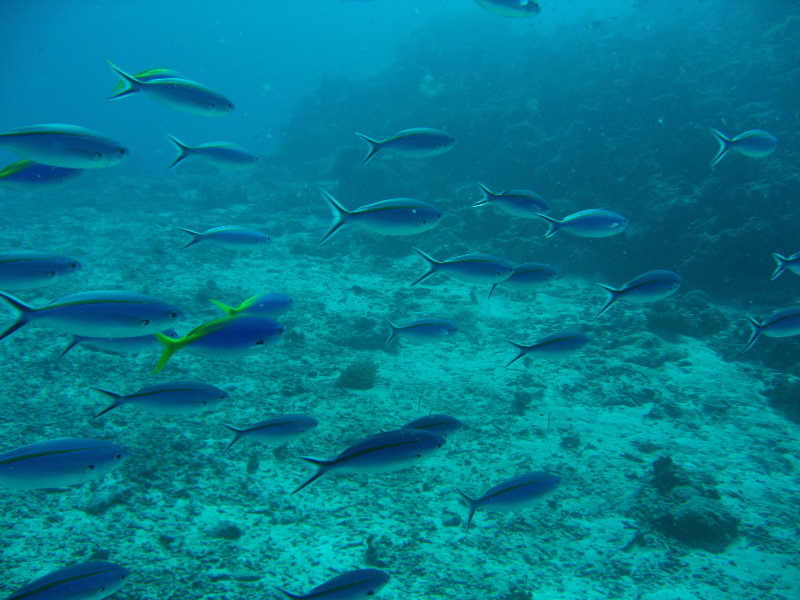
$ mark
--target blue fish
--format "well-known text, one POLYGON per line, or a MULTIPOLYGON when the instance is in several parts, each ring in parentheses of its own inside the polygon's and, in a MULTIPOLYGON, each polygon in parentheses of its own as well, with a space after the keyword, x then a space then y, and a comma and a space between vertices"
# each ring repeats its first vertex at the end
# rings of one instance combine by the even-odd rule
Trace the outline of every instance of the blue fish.
POLYGON ((545 238, 549 238, 560 230, 578 237, 593 238, 603 238, 613 236, 622 232, 628 225, 627 218, 616 212, 603 209, 587 209, 570 215, 561 220, 559 220, 540 213, 539 218, 545 220, 549 226, 548 230, 545 234, 545 238))
POLYGON ((171 169, 188 157, 195 157, 218 168, 239 171, 250 170, 258 164, 260 158, 242 146, 233 143, 220 141, 204 143, 197 146, 188 146, 173 136, 166 134, 179 150, 179 154, 167 168, 171 169))
POLYGON ((390 578, 388 574, 376 569, 360 569, 337 576, 329 580, 325 583, 312 589, 309 593, 301 595, 291 593, 281 588, 275 588, 289 600, 361 600, 370 598, 379 592, 386 584, 390 578))
POLYGON ((264 444, 283 444, 295 440, 318 425, 318 421, 314 418, 306 415, 290 414, 261 421, 247 428, 242 429, 222 423, 224 426, 234 433, 234 438, 226 448, 225 453, 240 439, 245 438, 264 444))
POLYGON ((513 271, 513 266, 502 258, 485 254, 470 254, 457 256, 443 261, 437 260, 417 248, 411 248, 428 263, 428 270, 410 285, 413 286, 421 282, 437 272, 441 272, 461 281, 469 283, 488 284, 496 284, 508 279, 513 271))
POLYGON ((404 236, 415 235, 433 229, 438 223, 441 217, 441 213, 438 208, 426 202, 408 198, 398 198, 385 200, 365 205, 349 212, 329 193, 321 188, 320 192, 331 208, 334 219, 333 223, 318 244, 322 244, 335 234, 340 228, 349 223, 368 231, 389 236, 404 236))
POLYGON ((720 145, 719 150, 712 161, 711 166, 713 168, 731 151, 735 151, 747 157, 754 158, 761 158, 770 154, 775 150, 778 140, 774 135, 766 131, 757 129, 747 131, 733 138, 730 138, 720 131, 713 128, 709 128, 711 132, 720 145))
POLYGON ((463 423, 457 419, 448 415, 442 414, 431 414, 414 419, 401 427, 401 429, 418 429, 430 431, 446 438, 451 433, 453 433, 462 427, 463 423))
POLYGON ((559 274, 558 270, 548 265, 540 263, 524 263, 514 267, 510 276, 502 282, 493 285, 488 296, 490 297, 498 285, 517 290, 534 290, 556 278, 559 274))
POLYGON ((242 314, 230 317, 225 317, 200 325, 181 338, 171 338, 161 333, 156 334, 157 339, 163 344, 164 348, 161 357, 153 371, 153 375, 160 372, 174 353, 184 348, 190 353, 207 358, 227 360, 231 360, 258 353, 279 342, 285 329, 281 324, 271 319, 255 315, 242 314))
POLYGON ((355 134, 369 144, 370 148, 362 163, 365 164, 380 150, 405 157, 422 158, 441 154, 451 149, 455 143, 455 138, 445 131, 429 128, 414 128, 401 131, 381 141, 376 140, 357 132, 355 134))
POLYGON ((437 342, 451 336, 458 331, 458 327, 452 323, 444 319, 436 318, 425 318, 409 322, 401 326, 397 326, 387 319, 386 322, 390 328, 390 333, 385 345, 385 350, 397 336, 401 336, 414 344, 421 344, 437 342))
POLYGON ((223 95, 197 82, 182 78, 158 77, 145 80, 125 72, 109 61, 109 65, 123 80, 123 90, 111 96, 111 100, 139 91, 143 92, 164 106, 186 113, 204 116, 219 116, 227 114, 235 108, 233 103, 223 95))
MULTIPOLYGON (((161 351, 163 347, 162 345, 153 334, 143 336, 125 337, 119 338, 99 337, 92 337, 73 335, 71 341, 60 354, 59 358, 63 357, 72 349, 77 346, 82 344, 94 349, 111 353, 122 354, 136 354, 149 351, 161 351)), ((163 332, 166 336, 176 337, 177 333, 171 329, 163 332)))
POLYGON ((0 486, 21 490, 60 488, 83 483, 100 478, 119 467, 127 455, 127 451, 117 445, 102 441, 80 438, 62 438, 26 445, 0 454, 0 486))
POLYGON ((268 293, 254 296, 249 298, 244 301, 237 307, 232 307, 215 300, 209 300, 215 305, 225 312, 227 316, 235 316, 241 314, 247 314, 271 318, 276 318, 289 311, 293 305, 293 299, 287 295, 278 293, 268 293))
POLYGON ((793 273, 800 275, 800 251, 788 257, 786 257, 778 253, 773 253, 772 256, 776 263, 775 269, 770 278, 770 280, 775 280, 787 269, 793 273))
POLYGON ((664 299, 676 293, 683 283, 683 278, 676 273, 666 270, 653 270, 638 276, 628 282, 618 289, 604 284, 596 284, 608 292, 608 299, 596 316, 602 315, 616 302, 621 300, 637 304, 649 303, 664 299))
POLYGON ((217 407, 223 401, 228 398, 227 392, 215 386, 201 382, 179 380, 149 386, 131 394, 123 395, 96 387, 90 388, 112 398, 112 404, 97 414, 94 419, 122 405, 134 405, 152 413, 163 415, 186 415, 200 413, 217 407))
POLYGON ((497 206, 510 215, 522 218, 532 219, 549 212, 551 208, 547 200, 540 195, 534 192, 526 190, 508 190, 497 193, 493 192, 485 185, 478 183, 478 185, 484 193, 484 197, 480 200, 472 205, 474 207, 482 206, 490 203, 497 206))
POLYGON ((190 235, 194 238, 182 247, 182 250, 200 242, 209 243, 229 250, 240 251, 249 251, 260 248, 271 241, 271 237, 261 231, 239 226, 219 226, 203 232, 197 232, 180 227, 176 228, 190 235))
POLYGON ((128 150, 117 142, 95 131, 78 126, 66 124, 43 124, 17 128, 5 133, 0 134, 0 145, 25 158, 41 164, 72 169, 93 169, 109 167, 117 164, 129 155, 128 150))
POLYGON ((381 473, 399 470, 412 466, 415 462, 443 445, 446 440, 435 433, 419 429, 400 429, 373 435, 352 445, 330 460, 305 457, 298 457, 318 467, 316 472, 291 493, 297 493, 323 475, 329 472, 348 473, 381 473))
POLYGON ((128 569, 116 564, 105 561, 88 561, 56 570, 27 584, 5 599, 8 600, 101 600, 111 595, 120 589, 130 573, 128 569))
POLYGON ((27 159, 23 159, 7 166, 0 171, 0 185, 20 191, 32 192, 59 188, 70 183, 83 173, 83 169, 75 169, 41 164, 27 159))
POLYGON ((82 292, 66 296, 40 307, 33 307, 6 293, 0 291, 0 299, 4 300, 16 314, 16 319, 0 335, 0 339, 7 337, 28 323, 35 322, 75 335, 94 337, 134 337, 164 331, 184 313, 169 303, 153 297, 132 292, 111 290, 82 292))
POLYGON ((502 512, 512 511, 528 507, 557 488, 560 482, 560 477, 544 472, 532 472, 509 479, 491 488, 479 498, 475 499, 471 498, 459 490, 456 490, 469 507, 469 513, 466 526, 467 533, 475 512, 481 508, 502 512))
POLYGON ((519 351, 516 357, 515 357, 505 365, 507 367, 521 358, 529 354, 533 354, 538 357, 543 358, 561 358, 574 352, 580 349, 588 343, 589 339, 583 332, 570 329, 565 329, 541 338, 529 346, 524 345, 509 341, 509 343, 516 347, 519 351))
POLYGON ((477 3, 486 10, 500 16, 515 18, 529 18, 539 14, 541 12, 541 8, 538 3, 533 0, 476 0, 477 3))
POLYGON ((81 268, 81 264, 78 260, 65 256, 47 252, 33 251, 13 251, 0 254, 0 290, 13 290, 37 288, 52 284, 63 276, 72 273, 81 268))
POLYGON ((774 338, 790 337, 800 334, 800 307, 795 306, 781 309, 773 313, 761 322, 750 316, 747 316, 753 330, 749 339, 744 347, 743 352, 748 351, 755 343, 761 335, 774 338))

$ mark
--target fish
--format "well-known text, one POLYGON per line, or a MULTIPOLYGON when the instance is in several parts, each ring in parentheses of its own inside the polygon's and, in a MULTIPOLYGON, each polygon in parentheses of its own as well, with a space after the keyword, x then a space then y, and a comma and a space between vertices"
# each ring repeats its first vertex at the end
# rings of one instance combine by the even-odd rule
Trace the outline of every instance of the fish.
POLYGON ((134 337, 164 331, 177 319, 183 315, 182 311, 168 302, 149 296, 133 292, 113 290, 102 290, 75 293, 55 300, 48 304, 38 307, 34 307, 5 292, 0 292, 0 300, 5 301, 16 315, 15 319, 0 335, 0 340, 12 334, 30 322, 42 324, 70 334, 91 337, 134 337))
POLYGON ((128 569, 117 564, 105 561, 93 560, 68 566, 49 573, 32 581, 8 596, 5 600, 101 600, 111 595, 120 589, 130 573, 128 569))
POLYGON ((603 238, 616 235, 624 231, 629 223, 626 217, 616 212, 603 209, 590 209, 577 212, 568 216, 561 220, 542 214, 537 216, 548 223, 549 228, 544 237, 549 238, 560 230, 578 237, 593 238, 603 238))
POLYGON ((336 233, 340 228, 349 223, 368 231, 389 236, 406 236, 419 234, 433 229, 441 219, 441 210, 426 202, 409 198, 399 198, 389 199, 365 205, 349 212, 328 192, 321 189, 320 192, 331 208, 334 220, 326 233, 316 245, 321 245, 336 233))
POLYGON ((4 133, 0 133, 0 145, 25 158, 44 165, 74 169, 95 169, 115 166, 129 155, 128 149, 115 141, 98 132, 75 125, 55 123, 56 124, 41 124, 16 128, 4 133))
POLYGON ((458 331, 458 327, 449 321, 438 318, 425 318, 412 321, 398 327, 386 318, 386 322, 390 328, 390 333, 385 345, 385 350, 397 336, 401 336, 414 344, 421 344, 441 341, 443 339, 451 336, 458 331))
POLYGON ((122 90, 112 95, 110 99, 122 97, 138 91, 143 92, 159 103, 170 108, 186 113, 203 116, 224 116, 235 109, 233 102, 220 93, 192 80, 176 77, 141 79, 127 73, 109 61, 109 66, 122 78, 124 86, 122 90))
POLYGON ((279 342, 285 329, 281 324, 271 319, 253 315, 241 314, 234 316, 221 318, 200 325, 181 338, 172 338, 161 333, 156 333, 156 337, 164 347, 161 356, 152 373, 156 374, 160 372, 175 352, 185 348, 187 352, 200 356, 214 359, 231 360, 258 353, 279 342))
POLYGON ((800 275, 800 251, 788 257, 784 256, 778 253, 773 253, 772 256, 776 263, 775 269, 770 278, 770 280, 775 280, 787 269, 793 273, 800 275))
POLYGON ((518 354, 504 366, 507 367, 521 358, 529 354, 533 354, 541 358, 561 358, 574 352, 580 349, 589 342, 589 338, 581 331, 570 329, 564 329, 541 338, 530 345, 523 345, 510 341, 508 342, 519 350, 518 354))
POLYGON ((450 434, 461 428, 464 424, 459 420, 446 414, 431 414, 414 419, 401 427, 401 429, 419 429, 433 432, 445 438, 450 434))
POLYGON ((75 272, 82 267, 80 261, 67 256, 41 251, 12 251, 0 253, 0 290, 17 290, 37 288, 53 284, 65 276, 75 272))
POLYGON ((0 172, 0 186, 20 191, 33 192, 60 188, 72 182, 83 173, 83 169, 77 169, 41 164, 27 159, 23 159, 6 166, 0 172))
MULTIPOLYGON (((138 73, 132 76, 141 81, 146 82, 162 79, 188 79, 177 70, 162 68, 153 68, 138 73)), ((128 85, 123 78, 115 86, 112 95, 107 99, 114 99, 119 98, 141 91, 140 88, 128 85)))
POLYGON ((474 207, 482 206, 490 203, 497 206, 505 212, 513 216, 530 219, 536 218, 540 215, 548 213, 551 209, 549 202, 539 194, 528 190, 508 190, 496 193, 492 191, 482 183, 477 183, 484 194, 483 198, 472 205, 474 207))
POLYGON ((390 578, 388 574, 376 569, 360 569, 339 575, 316 587, 306 594, 293 594, 279 587, 275 588, 289 600, 361 600, 370 598, 379 592, 386 584, 390 578))
POLYGON ((774 338, 778 338, 791 337, 800 334, 800 306, 793 306, 776 311, 760 322, 747 314, 747 318, 752 326, 752 332, 742 352, 748 351, 762 335, 774 338))
POLYGON ((469 507, 469 512, 466 525, 466 531, 468 532, 475 513, 482 508, 493 511, 506 512, 526 508, 552 492, 558 487, 560 480, 558 476, 544 472, 531 472, 511 478, 491 488, 480 497, 476 499, 471 498, 457 488, 457 492, 469 507))
POLYGON ((541 12, 541 8, 539 4, 533 0, 476 0, 477 4, 486 10, 500 16, 515 18, 529 18, 537 15, 541 12))
POLYGON ((171 169, 188 157, 196 157, 213 166, 223 169, 242 171, 253 169, 258 163, 260 158, 242 146, 228 142, 220 141, 204 143, 197 146, 188 146, 173 136, 166 134, 167 136, 179 150, 179 154, 167 168, 171 169))
POLYGON ((710 164, 712 169, 731 151, 735 151, 749 158, 761 158, 767 156, 773 152, 776 148, 778 140, 772 133, 759 129, 749 130, 733 138, 730 138, 720 131, 714 128, 709 128, 712 134, 719 143, 719 148, 717 153, 710 164))
POLYGON ((241 314, 248 314, 271 318, 276 318, 289 311, 293 305, 293 299, 287 295, 278 293, 267 293, 253 296, 242 302, 239 306, 234 308, 216 300, 211 299, 210 302, 219 308, 229 316, 235 316, 241 314))
POLYGON ((176 228, 190 235, 194 238, 181 248, 184 249, 201 242, 209 243, 229 250, 240 251, 248 251, 256 249, 270 242, 271 237, 260 231, 249 228, 231 225, 215 227, 204 232, 198 232, 180 227, 176 228))
POLYGON ((418 429, 399 429, 376 434, 355 443, 330 460, 326 460, 308 457, 297 457, 316 466, 318 470, 291 493, 297 493, 326 473, 382 473, 396 471, 412 466, 415 462, 439 448, 445 443, 444 437, 430 431, 418 429))
POLYGON ((504 281, 510 277, 513 271, 513 266, 502 258, 485 254, 469 254, 457 256, 440 262, 416 247, 411 249, 428 263, 428 270, 410 285, 416 285, 437 272, 441 272, 463 282, 482 284, 496 284, 504 281))
POLYGON ((358 132, 354 133, 371 146, 362 164, 365 164, 380 150, 404 157, 423 158, 442 154, 450 150, 456 142, 455 138, 445 131, 429 128, 412 128, 397 132, 381 141, 376 140, 358 132))
POLYGON ((195 414, 216 408, 222 402, 229 397, 228 393, 218 387, 198 381, 179 380, 148 386, 130 394, 123 395, 97 387, 90 388, 113 399, 112 404, 93 417, 97 418, 123 405, 133 405, 149 412, 162 415, 184 415, 195 414))
MULTIPOLYGON (((163 347, 153 334, 143 336, 125 337, 118 338, 104 337, 92 337, 73 335, 70 342, 61 353, 58 358, 62 358, 64 356, 75 347, 82 344, 101 351, 120 354, 135 354, 148 351, 161 351, 163 347)), ((173 337, 177 336, 176 332, 172 329, 162 332, 166 335, 173 337)))
POLYGON ((637 304, 649 303, 664 299, 676 293, 683 283, 683 278, 676 273, 666 270, 652 270, 638 276, 626 283, 619 289, 600 283, 596 284, 609 294, 606 302, 596 316, 602 315, 615 303, 621 300, 637 304))
POLYGON ((489 297, 491 296, 498 285, 517 290, 534 290, 554 279, 558 276, 559 272, 557 269, 545 264, 532 262, 533 263, 523 263, 513 267, 510 277, 501 282, 494 284, 490 290, 489 297))
POLYGON ((225 453, 240 439, 245 438, 264 444, 282 444, 292 441, 318 426, 318 421, 314 418, 306 415, 296 414, 290 414, 261 421, 247 428, 239 428, 223 423, 224 426, 234 433, 234 437, 227 447, 225 453))
POLYGON ((0 454, 0 486, 21 490, 60 488, 84 483, 98 479, 118 468, 127 456, 127 450, 109 442, 80 438, 60 438, 52 440, 29 444, 0 454))

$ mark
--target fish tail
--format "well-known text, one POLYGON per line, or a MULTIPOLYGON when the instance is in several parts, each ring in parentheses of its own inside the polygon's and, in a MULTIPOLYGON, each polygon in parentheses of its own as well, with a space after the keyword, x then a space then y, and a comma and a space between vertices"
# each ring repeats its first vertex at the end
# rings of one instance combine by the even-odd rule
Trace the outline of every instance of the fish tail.
POLYGON ((390 328, 390 333, 387 339, 385 344, 384 349, 387 349, 392 341, 394 340, 397 334, 397 328, 388 318, 384 318, 385 322, 390 328))
POLYGON ((730 149, 732 140, 722 132, 714 128, 709 128, 712 134, 719 143, 720 145, 717 153, 713 159, 710 165, 712 169, 723 159, 730 149))
POLYGON ((178 148, 179 154, 167 168, 168 170, 174 167, 192 154, 192 148, 183 143, 179 140, 173 136, 169 134, 165 134, 173 144, 178 148))
POLYGON ((141 82, 135 77, 125 72, 110 61, 107 61, 109 66, 120 76, 122 80, 112 95, 107 98, 110 99, 115 99, 129 95, 138 92, 141 88, 141 82))
POLYGON ((78 336, 73 336, 70 342, 64 349, 60 354, 57 359, 61 359, 72 349, 79 344, 81 340, 80 340, 78 336))
POLYGON ((519 350, 518 354, 511 360, 505 365, 506 368, 524 356, 527 352, 527 346, 508 340, 506 341, 513 346, 519 350))
POLYGON ((471 498, 464 493, 460 490, 456 488, 456 492, 459 494, 463 501, 467 504, 469 508, 469 512, 466 525, 466 533, 468 533, 470 528, 471 522, 478 507, 477 501, 471 498))
POLYGON ((473 204, 472 207, 482 206, 492 201, 496 195, 489 188, 483 184, 479 182, 476 183, 481 189, 484 194, 483 198, 473 204))
POLYGON ((228 424, 222 423, 222 425, 234 433, 234 437, 225 450, 223 454, 227 453, 234 444, 241 438, 242 434, 245 430, 237 428, 228 424))
POLYGON ((95 387, 89 388, 94 390, 112 398, 113 403, 105 409, 95 415, 93 418, 97 418, 116 408, 117 408, 123 404, 122 395, 101 388, 95 387))
POLYGON ((604 284, 598 283, 596 284, 608 293, 608 297, 605 303, 599 312, 594 316, 598 317, 605 313, 619 298, 620 294, 620 290, 604 284))
POLYGON ((758 322, 756 319, 748 315, 747 314, 747 318, 751 325, 753 330, 744 348, 743 347, 743 352, 747 352, 755 343, 760 336, 763 328, 763 324, 758 322))
POLYGON ((428 264, 428 269, 425 273, 412 283, 410 284, 410 288, 411 287, 421 282, 427 278, 432 275, 438 270, 438 266, 442 263, 436 260, 432 257, 416 247, 412 247, 412 250, 425 260, 428 264))
POLYGON ((539 217, 548 223, 548 229, 544 237, 548 238, 554 235, 560 228, 562 222, 557 219, 548 216, 540 213, 536 213, 535 216, 539 217))
POLYGON ((185 337, 180 340, 171 338, 161 333, 155 333, 154 335, 158 341, 165 345, 160 358, 152 372, 153 375, 158 374, 163 368, 169 360, 171 356, 185 345, 182 341, 185 337))
POLYGON ((290 494, 295 494, 312 483, 327 472, 328 470, 329 461, 308 457, 301 457, 303 456, 297 458, 299 458, 317 466, 317 472, 307 479, 298 487, 290 494))
POLYGON ((9 336, 28 323, 31 319, 36 309, 13 296, 4 292, 0 292, 0 299, 4 300, 15 314, 15 319, 0 335, 0 340, 9 336))
POLYGON ((370 145, 370 149, 364 159, 362 164, 366 164, 379 150, 382 142, 375 140, 361 133, 355 132, 355 134, 370 145))
POLYGON ((345 208, 328 192, 320 187, 320 192, 322 196, 328 203, 332 213, 333 221, 327 232, 317 244, 318 246, 321 245, 336 233, 346 222, 347 218, 351 213, 345 208))
POLYGON ((201 233, 197 232, 181 227, 176 228, 194 237, 194 238, 180 249, 184 249, 199 242, 202 238, 201 233))
POLYGON ((235 308, 210 298, 210 302, 219 308, 229 316, 233 316, 238 313, 235 308))
POLYGON ((769 280, 774 280, 778 278, 787 268, 788 258, 778 253, 773 253, 772 256, 776 263, 776 267, 769 280))

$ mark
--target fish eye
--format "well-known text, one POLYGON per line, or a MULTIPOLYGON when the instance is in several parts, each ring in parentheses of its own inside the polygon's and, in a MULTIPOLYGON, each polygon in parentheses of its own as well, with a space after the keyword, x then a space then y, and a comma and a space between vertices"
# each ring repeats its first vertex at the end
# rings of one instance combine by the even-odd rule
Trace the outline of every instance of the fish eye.
POLYGON ((95 465, 88 465, 86 469, 87 471, 91 471, 95 469, 95 465))
POLYGON ((169 316, 171 319, 175 319, 178 318, 179 315, 178 314, 176 311, 172 311, 169 315, 169 316))
POLYGON ((262 340, 258 340, 257 342, 256 340, 255 346, 259 346, 264 345, 264 341, 262 340))
POLYGON ((114 456, 114 458, 118 460, 123 458, 123 457, 122 453, 116 453, 114 456))
POLYGON ((146 319, 144 319, 141 322, 141 324, 142 326, 146 326, 150 324, 150 320, 146 319))

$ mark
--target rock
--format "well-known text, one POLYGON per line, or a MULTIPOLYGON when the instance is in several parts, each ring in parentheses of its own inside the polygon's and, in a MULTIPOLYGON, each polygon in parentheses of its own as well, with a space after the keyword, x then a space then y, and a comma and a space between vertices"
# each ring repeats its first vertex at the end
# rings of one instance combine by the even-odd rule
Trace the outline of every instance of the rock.
POLYGON ((737 536, 739 519, 735 517, 718 501, 698 496, 694 496, 686 501, 674 507, 669 509, 667 513, 655 518, 655 528, 663 534, 691 547, 700 548, 713 553, 722 553, 737 536))

